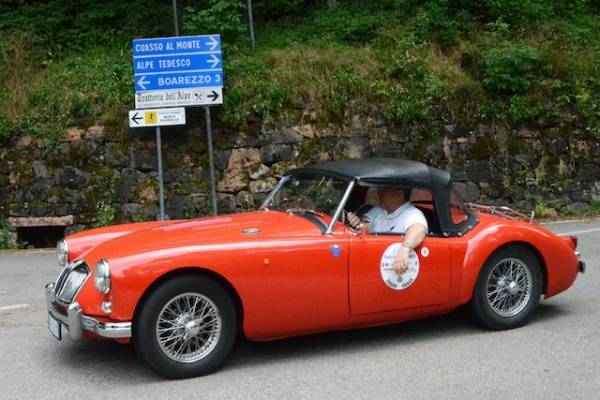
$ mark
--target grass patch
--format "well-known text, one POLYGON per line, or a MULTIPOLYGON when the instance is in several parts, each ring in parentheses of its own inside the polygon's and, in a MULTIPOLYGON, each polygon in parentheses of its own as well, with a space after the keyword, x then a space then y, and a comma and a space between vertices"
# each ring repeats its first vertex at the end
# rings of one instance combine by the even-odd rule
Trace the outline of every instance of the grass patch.
MULTIPOLYGON (((302 120, 302 111, 311 110, 312 123, 348 123, 352 114, 385 118, 389 124, 420 127, 425 130, 448 121, 470 126, 490 119, 510 126, 543 117, 557 125, 573 122, 584 132, 600 137, 600 50, 600 20, 597 7, 591 1, 525 0, 442 1, 386 0, 369 2, 339 1, 336 9, 330 12, 319 2, 290 0, 256 1, 256 52, 249 48, 243 7, 228 0, 209 0, 182 9, 183 28, 188 35, 223 31, 225 103, 218 117, 226 125, 238 129, 257 122, 269 124, 283 119, 302 120)), ((172 29, 168 6, 163 2, 109 2, 103 5, 87 0, 76 9, 67 0, 55 0, 44 3, 21 3, 12 7, 2 6, 0 18, 0 59, 5 67, 0 70, 0 137, 24 134, 56 140, 68 125, 88 126, 108 114, 118 114, 133 104, 133 93, 130 42, 131 38, 169 35, 172 29)))

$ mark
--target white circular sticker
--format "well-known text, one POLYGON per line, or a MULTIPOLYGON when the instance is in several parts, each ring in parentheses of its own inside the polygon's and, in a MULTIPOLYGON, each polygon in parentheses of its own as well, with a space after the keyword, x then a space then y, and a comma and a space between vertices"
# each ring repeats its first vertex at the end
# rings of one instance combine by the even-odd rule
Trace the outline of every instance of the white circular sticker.
POLYGON ((402 274, 398 274, 393 268, 393 264, 402 243, 394 243, 386 249, 381 259, 380 268, 382 278, 386 285, 395 290, 401 290, 410 286, 417 278, 419 271, 419 260, 415 250, 409 251, 408 270, 402 274))
POLYGON ((421 255, 424 257, 428 257, 429 253, 429 249, 427 247, 423 247, 421 250, 421 255))

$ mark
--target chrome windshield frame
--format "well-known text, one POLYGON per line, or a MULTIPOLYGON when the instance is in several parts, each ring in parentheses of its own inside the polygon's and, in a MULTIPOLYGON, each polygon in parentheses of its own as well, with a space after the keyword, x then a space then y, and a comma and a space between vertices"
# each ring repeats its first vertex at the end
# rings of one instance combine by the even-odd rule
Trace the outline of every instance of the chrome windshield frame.
MULTIPOLYGON (((356 183, 356 180, 349 181, 344 193, 332 217, 331 221, 325 230, 324 234, 329 235, 333 232, 333 229, 343 210, 345 205, 349 198, 356 183)), ((269 211, 268 204, 271 202, 275 195, 287 181, 291 178, 291 174, 286 174, 280 179, 276 185, 263 202, 259 208, 261 210, 269 211)))
POLYGON ((259 210, 269 210, 268 205, 272 200, 275 195, 288 180, 290 179, 291 175, 284 175, 277 183, 276 185, 265 199, 259 208, 259 210))
POLYGON ((327 235, 331 235, 333 231, 333 227, 334 227, 342 212, 347 201, 351 194, 356 182, 355 180, 351 180, 348 185, 333 216, 329 225, 324 233, 327 235))

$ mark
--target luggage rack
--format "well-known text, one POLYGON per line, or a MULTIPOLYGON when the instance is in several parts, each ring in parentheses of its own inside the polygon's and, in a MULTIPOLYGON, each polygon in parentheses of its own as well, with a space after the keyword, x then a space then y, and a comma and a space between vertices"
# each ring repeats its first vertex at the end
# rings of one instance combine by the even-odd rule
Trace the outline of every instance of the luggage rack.
POLYGON ((508 219, 525 221, 530 223, 537 224, 534 218, 534 212, 532 211, 530 216, 523 213, 517 211, 509 207, 505 206, 488 206, 479 204, 471 203, 467 203, 467 205, 471 210, 485 213, 494 215, 498 215, 508 219))

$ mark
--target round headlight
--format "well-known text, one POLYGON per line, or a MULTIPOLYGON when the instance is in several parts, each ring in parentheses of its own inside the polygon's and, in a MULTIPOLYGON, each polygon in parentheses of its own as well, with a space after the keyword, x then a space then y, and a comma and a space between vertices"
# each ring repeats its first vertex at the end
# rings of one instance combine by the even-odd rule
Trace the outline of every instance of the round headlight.
POLYGON ((67 265, 68 261, 68 246, 66 240, 63 239, 57 242, 57 251, 58 263, 60 267, 64 267, 67 265))
POLYGON ((95 265, 94 277, 94 281, 96 289, 100 292, 107 295, 110 291, 111 286, 110 277, 110 268, 108 263, 105 259, 100 259, 95 265))

